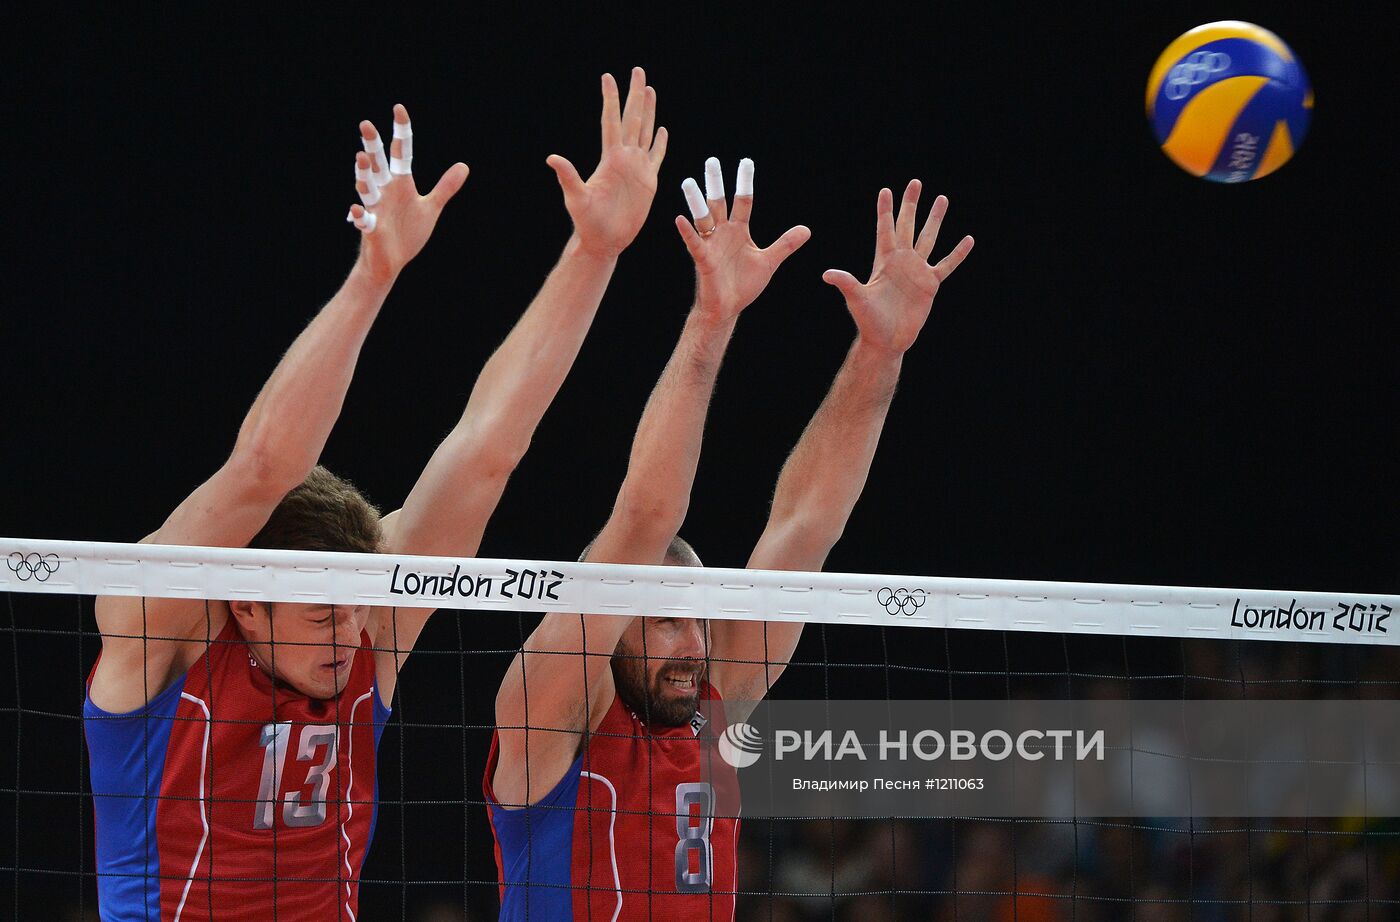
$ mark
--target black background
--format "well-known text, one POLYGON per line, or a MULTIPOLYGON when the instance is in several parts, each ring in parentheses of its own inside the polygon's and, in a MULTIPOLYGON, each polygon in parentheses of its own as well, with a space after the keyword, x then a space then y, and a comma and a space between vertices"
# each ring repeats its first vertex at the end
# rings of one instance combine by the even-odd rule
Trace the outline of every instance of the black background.
MULTIPOLYGON (((740 567, 762 527, 777 471, 835 372, 854 331, 838 295, 818 278, 828 266, 869 272, 876 190, 917 177, 952 200, 939 253, 970 232, 977 249, 943 290, 905 371, 868 484, 830 570, 1394 593, 1400 590, 1395 527, 1397 372, 1391 321, 1396 190, 1389 114, 1376 95, 1394 84, 1393 44, 1365 13, 1312 4, 1176 3, 1068 7, 916 4, 890 13, 855 4, 836 11, 601 6, 415 9, 384 3, 362 11, 73 11, 6 27, 3 102, 10 141, 3 185, 4 307, 0 311, 0 534, 136 541, 225 458, 242 415, 282 352, 349 269, 358 234, 344 222, 359 118, 387 127, 393 102, 408 104, 416 130, 415 169, 424 186, 458 158, 473 171, 424 252, 404 274, 370 337, 323 462, 393 509, 458 414, 480 366, 532 297, 568 235, 568 218, 545 156, 561 152, 587 174, 597 159, 598 74, 644 64, 672 139, 649 222, 623 258, 586 345, 491 524, 483 555, 573 559, 607 516, 641 407, 677 336, 692 292, 691 264, 670 222, 683 208, 679 182, 719 155, 730 184, 738 157, 757 161, 755 235, 764 244, 798 222, 814 234, 742 320, 717 390, 686 534, 708 564, 740 567), (1318 98, 1310 135, 1293 162, 1261 182, 1226 187, 1188 177, 1158 151, 1143 114, 1145 76, 1159 51, 1189 26, 1226 17, 1256 21, 1283 36, 1308 68, 1318 98)), ((485 723, 504 659, 452 654, 408 666, 399 714, 411 721, 445 700, 449 720, 485 723)), ((462 866, 460 811, 425 809, 408 845, 430 855, 445 840, 447 875, 490 877, 489 839, 478 807, 468 812, 469 873, 462 866)), ((422 641, 431 650, 509 648, 530 623, 469 613, 439 616, 422 641)), ((24 670, 56 675, 51 709, 75 712, 81 680, 72 653, 33 647, 24 670)), ((445 797, 475 798, 487 732, 439 760, 445 797)), ((385 819, 367 877, 399 874, 395 822, 385 819)), ((421 752, 406 749, 411 775, 434 761, 427 729, 421 752)), ((828 637, 809 632, 798 658, 820 661, 828 637)), ((890 635, 913 661, 930 639, 890 635)), ((52 863, 78 865, 70 833, 52 863)), ((823 691, 795 676, 785 697, 823 691)))

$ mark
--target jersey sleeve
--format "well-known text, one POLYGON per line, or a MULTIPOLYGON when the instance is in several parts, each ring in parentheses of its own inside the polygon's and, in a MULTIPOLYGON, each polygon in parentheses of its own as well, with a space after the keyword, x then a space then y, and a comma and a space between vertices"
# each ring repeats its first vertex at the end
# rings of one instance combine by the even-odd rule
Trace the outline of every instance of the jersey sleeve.
POLYGON ((156 847, 157 808, 171 732, 186 680, 183 676, 137 710, 118 714, 104 711, 86 695, 83 707, 84 730, 89 753, 96 833, 96 867, 100 900, 105 918, 160 918, 160 859, 156 847))
POLYGON ((528 806, 504 807, 494 793, 491 783, 499 758, 499 739, 494 734, 483 783, 483 789, 496 842, 496 854, 503 920, 513 920, 527 905, 530 917, 565 920, 572 918, 571 878, 574 824, 582 760, 582 752, 573 762, 563 777, 544 798, 528 806))

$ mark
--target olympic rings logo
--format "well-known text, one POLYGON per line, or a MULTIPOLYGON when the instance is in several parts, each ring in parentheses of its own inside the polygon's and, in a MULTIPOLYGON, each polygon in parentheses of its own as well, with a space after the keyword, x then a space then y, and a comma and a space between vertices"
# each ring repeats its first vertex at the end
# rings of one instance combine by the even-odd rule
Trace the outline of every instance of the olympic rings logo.
POLYGON ((44 582, 59 569, 60 561, 56 554, 41 554, 34 552, 27 554, 16 551, 10 554, 7 563, 8 569, 15 573, 20 581, 26 581, 33 579, 38 582, 44 582))
POLYGON ((913 590, 882 588, 877 593, 877 600, 890 615, 900 614, 911 617, 925 603, 927 596, 924 590, 917 588, 913 590))
POLYGON ((1164 90, 1168 99, 1177 100, 1185 98, 1195 86, 1205 82, 1214 75, 1228 69, 1232 63, 1229 55, 1223 52, 1210 52, 1198 51, 1190 55, 1181 63, 1171 69, 1166 80, 1164 90))

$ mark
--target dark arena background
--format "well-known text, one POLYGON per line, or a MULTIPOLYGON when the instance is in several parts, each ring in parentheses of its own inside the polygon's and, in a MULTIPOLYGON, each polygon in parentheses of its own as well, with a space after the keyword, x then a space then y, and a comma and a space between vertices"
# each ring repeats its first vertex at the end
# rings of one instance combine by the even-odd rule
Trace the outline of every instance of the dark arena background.
MULTIPOLYGON (((939 253, 970 232, 977 248, 941 293, 905 369, 867 486, 829 571, 1398 593, 1396 423, 1400 410, 1393 318, 1397 187, 1381 90, 1394 84, 1393 39, 1366 15, 1318 3, 908 4, 897 10, 654 6, 367 7, 362 10, 151 6, 10 12, 0 93, 11 138, 4 198, 5 305, 0 310, 0 535, 135 542, 226 458, 242 415, 287 345, 346 275, 358 242, 345 217, 360 118, 387 127, 393 102, 411 108, 420 185, 460 158, 472 175, 377 320, 323 462, 393 509, 459 412, 480 367, 535 294, 570 230, 547 154, 565 154, 586 174, 597 160, 598 74, 644 65, 671 141, 648 223, 619 266, 579 359, 491 522, 482 555, 572 561, 609 514, 639 413, 691 304, 692 266, 671 221, 707 156, 757 161, 755 237, 763 244, 798 222, 814 233, 740 322, 715 397, 685 533, 708 565, 742 566, 763 525, 776 475, 848 348, 854 327, 823 269, 869 272, 874 195, 916 177, 952 201, 939 253), (1307 143, 1275 176, 1236 187, 1194 180, 1159 152, 1142 111, 1147 72, 1161 50, 1186 28, 1227 17, 1257 22, 1287 40, 1308 70, 1318 99, 1307 143)), ((1236 919, 1383 920, 1400 915, 1400 823, 1395 820, 955 820, 746 822, 740 848, 739 919, 1236 919)), ((1400 696, 1396 648, 844 628, 808 629, 777 698, 1233 697, 1400 696)), ((480 786, 497 683, 535 616, 442 612, 407 667, 380 751, 380 825, 363 875, 363 919, 494 919, 497 874, 480 786)), ((99 649, 89 600, 14 597, 1 605, 0 758, 0 919, 96 920, 92 817, 80 720, 83 682, 99 649)))

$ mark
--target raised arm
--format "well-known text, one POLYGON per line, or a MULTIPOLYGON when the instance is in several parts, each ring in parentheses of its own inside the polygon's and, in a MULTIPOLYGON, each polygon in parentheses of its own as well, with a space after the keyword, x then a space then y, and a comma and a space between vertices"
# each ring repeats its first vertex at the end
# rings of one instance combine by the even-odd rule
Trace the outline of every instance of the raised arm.
MULTIPOLYGON (((660 563, 684 520, 700 452, 704 422, 721 361, 739 314, 764 289, 779 265, 811 236, 806 227, 794 227, 767 249, 759 249, 751 239, 747 222, 752 206, 752 162, 742 163, 733 214, 728 216, 716 161, 707 166, 711 200, 700 200, 693 180, 687 180, 688 196, 704 237, 692 222, 677 216, 676 225, 697 266, 697 293, 679 341, 645 407, 634 440, 627 472, 610 517, 589 551, 590 562, 660 563)), ((609 661, 630 619, 616 616, 552 613, 545 616, 508 669, 496 699, 496 714, 500 752, 493 787, 502 804, 532 803, 548 793, 570 765, 591 719, 604 713, 614 691, 609 661)))
MULTIPOLYGON (((892 193, 883 188, 877 199, 876 254, 869 282, 862 284, 845 271, 829 270, 822 279, 840 290, 858 328, 857 336, 828 393, 785 464, 778 481, 768 523, 748 563, 750 569, 819 570, 841 534, 862 491, 897 382, 904 354, 912 345, 927 319, 938 288, 972 249, 973 239, 966 236, 949 255, 932 267, 928 263, 948 201, 939 195, 916 242, 913 235, 921 183, 914 179, 905 192, 897 222, 892 215, 892 193)), ((801 637, 801 623, 717 621, 711 626, 716 661, 711 670, 715 684, 727 701, 761 700, 784 669, 801 637)))
MULTIPOLYGON (((386 548, 393 553, 466 556, 477 554, 487 522, 498 504, 509 477, 526 452, 537 426, 572 366, 594 318, 621 251, 636 237, 649 211, 666 145, 666 129, 654 130, 656 95, 641 68, 633 69, 625 108, 620 108, 618 88, 611 75, 603 75, 602 159, 586 183, 568 161, 556 154, 547 161, 558 177, 575 227, 561 257, 521 319, 480 372, 459 422, 435 451, 400 511, 385 518, 386 548)), ((395 674, 412 649, 433 609, 400 609, 379 621, 380 651, 393 651, 379 675, 381 692, 391 696, 395 674)))
MULTIPOLYGON (((370 206, 354 205, 350 217, 360 229, 360 250, 347 280, 291 345, 260 392, 243 421, 229 459, 178 506, 145 543, 244 547, 265 523, 282 497, 304 479, 314 466, 338 416, 364 340, 399 272, 425 245, 445 204, 464 184, 468 168, 459 162, 446 172, 428 196, 419 196, 409 176, 382 185, 375 180, 391 178, 382 150, 356 155, 357 190, 370 206)), ((186 601, 100 597, 96 604, 97 623, 104 636, 103 655, 92 684, 93 702, 109 710, 130 710, 169 684, 183 641, 203 637, 208 629, 205 605, 186 601)), ((368 121, 361 123, 361 135, 368 150, 380 145, 377 129, 368 121)), ((407 122, 407 114, 398 106, 395 114, 407 122)))

